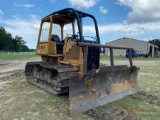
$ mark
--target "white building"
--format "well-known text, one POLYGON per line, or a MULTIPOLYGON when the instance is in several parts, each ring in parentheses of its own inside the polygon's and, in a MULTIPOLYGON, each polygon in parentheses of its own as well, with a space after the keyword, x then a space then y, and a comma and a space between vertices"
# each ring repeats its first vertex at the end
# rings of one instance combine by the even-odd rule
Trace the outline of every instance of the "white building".
MULTIPOLYGON (((140 40, 138 40, 130 38, 122 38, 106 43, 106 45, 113 46, 129 47, 132 48, 138 52, 145 53, 149 53, 151 57, 158 57, 159 55, 158 47, 150 43, 140 40)), ((114 56, 125 56, 126 54, 126 50, 114 49, 113 52, 114 56)), ((108 48, 106 48, 105 51, 105 55, 109 55, 110 53, 108 48)))

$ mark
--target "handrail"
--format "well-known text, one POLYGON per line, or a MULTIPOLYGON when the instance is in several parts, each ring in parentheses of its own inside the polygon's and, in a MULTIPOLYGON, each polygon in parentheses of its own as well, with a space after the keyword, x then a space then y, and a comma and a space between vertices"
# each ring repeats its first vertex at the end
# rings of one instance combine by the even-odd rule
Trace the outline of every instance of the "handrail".
POLYGON ((134 49, 132 48, 126 47, 112 46, 107 45, 95 44, 90 43, 78 42, 78 46, 82 46, 95 47, 103 48, 107 48, 120 49, 134 49))
POLYGON ((88 51, 88 47, 92 47, 105 48, 109 48, 110 50, 110 60, 111 66, 114 66, 114 60, 113 53, 113 49, 127 49, 128 51, 128 56, 131 68, 133 65, 131 54, 131 49, 134 49, 132 48, 126 47, 112 46, 107 45, 95 44, 91 43, 77 42, 77 45, 83 47, 84 56, 83 65, 84 66, 83 69, 83 73, 84 75, 87 71, 87 63, 88 51))

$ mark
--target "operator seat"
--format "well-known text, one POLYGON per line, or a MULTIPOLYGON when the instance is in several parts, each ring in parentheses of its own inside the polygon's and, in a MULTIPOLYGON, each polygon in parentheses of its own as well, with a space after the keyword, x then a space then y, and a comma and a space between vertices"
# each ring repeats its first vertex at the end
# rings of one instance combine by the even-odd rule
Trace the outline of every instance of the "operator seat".
POLYGON ((56 42, 56 48, 57 54, 63 54, 63 47, 64 43, 61 42, 59 36, 54 34, 52 34, 51 37, 51 41, 56 42))
POLYGON ((52 34, 51 37, 51 41, 53 41, 59 43, 61 42, 59 36, 54 34, 52 34))

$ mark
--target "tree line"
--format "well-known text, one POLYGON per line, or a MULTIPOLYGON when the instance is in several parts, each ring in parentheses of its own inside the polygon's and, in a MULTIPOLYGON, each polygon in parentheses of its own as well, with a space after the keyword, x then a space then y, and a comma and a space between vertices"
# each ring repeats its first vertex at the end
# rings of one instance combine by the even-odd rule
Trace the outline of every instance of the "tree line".
POLYGON ((153 44, 157 46, 158 46, 160 52, 160 39, 152 39, 154 40, 149 40, 149 43, 153 44))
POLYGON ((23 38, 17 35, 14 37, 12 37, 12 34, 6 31, 5 28, 4 28, 0 26, 0 51, 8 51, 23 52, 27 52, 31 50, 27 47, 29 46, 24 45, 26 44, 26 41, 23 40, 23 38))

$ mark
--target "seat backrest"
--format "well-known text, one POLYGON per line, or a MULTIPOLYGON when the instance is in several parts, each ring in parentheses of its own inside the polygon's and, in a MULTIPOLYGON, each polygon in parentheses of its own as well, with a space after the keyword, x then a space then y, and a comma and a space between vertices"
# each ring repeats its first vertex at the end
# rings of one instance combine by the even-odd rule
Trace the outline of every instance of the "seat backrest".
POLYGON ((60 39, 58 35, 53 34, 52 36, 51 34, 51 41, 58 42, 60 42, 60 39))

